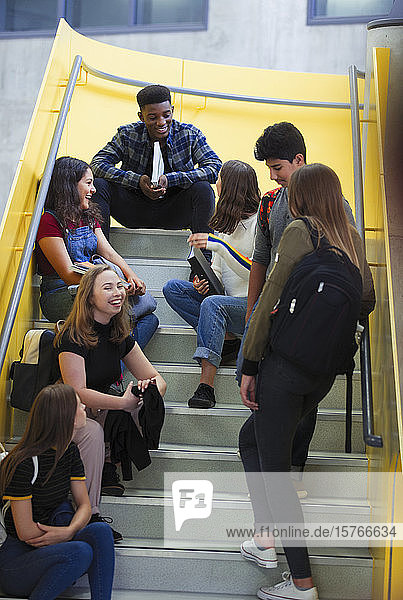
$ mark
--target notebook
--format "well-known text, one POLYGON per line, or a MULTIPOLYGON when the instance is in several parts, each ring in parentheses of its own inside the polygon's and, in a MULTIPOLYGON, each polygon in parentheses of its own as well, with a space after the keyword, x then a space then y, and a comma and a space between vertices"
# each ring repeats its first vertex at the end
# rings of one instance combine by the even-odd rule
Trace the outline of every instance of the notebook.
POLYGON ((207 280, 209 284, 209 291, 207 295, 225 295, 225 291, 222 284, 215 274, 207 260, 200 249, 192 247, 189 255, 187 259, 193 272, 201 279, 207 280))

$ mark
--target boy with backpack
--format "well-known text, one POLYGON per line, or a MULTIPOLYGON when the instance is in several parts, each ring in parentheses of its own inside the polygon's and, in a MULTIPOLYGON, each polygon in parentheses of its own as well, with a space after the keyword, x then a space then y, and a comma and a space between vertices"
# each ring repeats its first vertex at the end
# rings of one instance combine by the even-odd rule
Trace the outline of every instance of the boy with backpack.
MULTIPOLYGON (((292 124, 288 122, 280 122, 267 127, 256 143, 254 153, 257 160, 264 161, 270 172, 270 178, 281 186, 268 192, 263 196, 258 213, 256 236, 249 281, 246 320, 246 326, 237 360, 237 380, 240 385, 244 341, 248 330, 250 317, 259 298, 267 276, 273 267, 279 243, 285 229, 293 219, 290 213, 288 205, 288 185, 292 174, 306 164, 306 146, 301 132, 292 124)), ((315 429, 317 414, 316 406, 299 424, 295 435, 292 453, 292 471, 294 471, 296 480, 300 477, 307 459, 309 446, 315 429)), ((347 201, 343 198, 345 211, 350 224, 355 225, 351 209, 347 201)), ((302 491, 299 495, 302 497, 307 494, 302 491)))

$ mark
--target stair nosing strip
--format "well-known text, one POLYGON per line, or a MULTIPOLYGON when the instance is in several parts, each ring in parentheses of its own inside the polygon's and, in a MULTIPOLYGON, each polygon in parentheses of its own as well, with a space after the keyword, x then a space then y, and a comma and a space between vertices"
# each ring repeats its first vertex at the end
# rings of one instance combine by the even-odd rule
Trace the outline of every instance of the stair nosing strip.
MULTIPOLYGON (((140 556, 144 558, 150 557, 165 558, 174 558, 193 559, 196 557, 201 560, 205 560, 218 559, 225 562, 235 560, 243 563, 244 560, 239 551, 221 550, 205 550, 172 548, 147 548, 128 546, 123 546, 115 545, 116 556, 126 555, 127 556, 140 556)), ((370 562, 372 568, 372 558, 367 556, 357 557, 325 555, 319 555, 316 548, 315 553, 310 554, 310 560, 312 564, 334 565, 338 564, 342 565, 347 563, 351 566, 363 567, 363 561, 370 562)), ((286 563, 285 556, 280 552, 279 561, 286 563)))
POLYGON ((190 230, 179 230, 157 229, 135 228, 128 228, 121 226, 123 227, 110 227, 110 234, 118 233, 122 233, 126 235, 133 235, 133 234, 157 236, 163 235, 175 237, 188 237, 190 234, 190 230))
MULTIPOLYGON (((184 403, 179 403, 167 401, 165 403, 165 413, 173 415, 211 416, 224 417, 237 417, 241 418, 250 413, 250 410, 242 405, 238 407, 234 405, 229 405, 218 407, 217 406, 207 409, 190 408, 184 403)), ((345 409, 319 408, 318 415, 318 420, 323 421, 345 421, 345 409)), ((362 422, 362 412, 355 408, 352 412, 352 418, 353 422, 362 422)))

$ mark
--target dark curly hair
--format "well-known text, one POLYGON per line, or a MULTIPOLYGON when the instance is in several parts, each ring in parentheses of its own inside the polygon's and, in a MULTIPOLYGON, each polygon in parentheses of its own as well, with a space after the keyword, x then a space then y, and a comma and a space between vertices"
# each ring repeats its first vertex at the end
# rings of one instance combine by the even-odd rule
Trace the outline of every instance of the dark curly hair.
POLYGON ((90 201, 88 210, 83 210, 80 206, 80 200, 77 188, 78 183, 90 167, 86 162, 76 158, 67 156, 56 159, 45 202, 45 210, 50 210, 54 212, 61 223, 66 228, 67 222, 71 222, 77 225, 82 221, 85 223, 91 223, 102 220, 100 212, 96 204, 90 201))
POLYGON ((138 92, 137 97, 137 101, 141 110, 145 106, 151 104, 159 104, 168 101, 171 103, 171 97, 170 90, 166 86, 158 85, 149 85, 144 88, 138 92))
POLYGON ((209 224, 212 228, 219 232, 229 234, 233 233, 240 221, 256 213, 260 202, 260 194, 256 172, 249 164, 239 160, 231 160, 224 163, 220 171, 221 187, 221 192, 217 204, 215 212, 212 217, 209 224))
POLYGON ((292 124, 288 122, 281 122, 272 125, 266 128, 261 136, 257 140, 254 151, 255 158, 260 161, 264 161, 268 159, 274 159, 287 160, 291 163, 297 154, 302 154, 306 163, 306 148, 303 136, 299 130, 292 124))

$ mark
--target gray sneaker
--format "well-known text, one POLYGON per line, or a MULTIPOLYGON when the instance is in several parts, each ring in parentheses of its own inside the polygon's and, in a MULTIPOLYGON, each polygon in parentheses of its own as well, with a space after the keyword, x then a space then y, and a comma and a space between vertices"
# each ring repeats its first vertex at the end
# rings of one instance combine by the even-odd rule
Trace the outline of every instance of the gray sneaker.
POLYGON ((275 548, 270 548, 262 550, 257 547, 255 542, 253 538, 251 540, 247 540, 242 543, 240 548, 241 554, 245 559, 253 561, 263 568, 276 568, 278 564, 276 552, 275 548))
POLYGON ((273 586, 263 587, 260 588, 257 593, 257 597, 262 600, 319 600, 319 599, 316 587, 311 588, 307 590, 298 590, 295 586, 289 572, 282 573, 283 581, 273 586))

